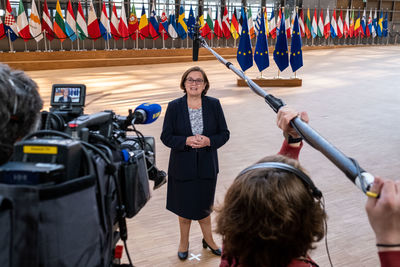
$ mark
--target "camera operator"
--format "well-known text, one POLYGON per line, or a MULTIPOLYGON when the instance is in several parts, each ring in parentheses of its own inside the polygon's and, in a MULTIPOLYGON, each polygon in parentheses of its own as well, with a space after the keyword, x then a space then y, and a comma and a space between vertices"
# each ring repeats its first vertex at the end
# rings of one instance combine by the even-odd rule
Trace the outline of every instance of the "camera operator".
POLYGON ((22 71, 9 69, 8 65, 0 64, 0 148, 0 165, 6 163, 12 155, 14 143, 36 129, 40 121, 40 110, 42 109, 43 103, 38 92, 37 84, 22 71))

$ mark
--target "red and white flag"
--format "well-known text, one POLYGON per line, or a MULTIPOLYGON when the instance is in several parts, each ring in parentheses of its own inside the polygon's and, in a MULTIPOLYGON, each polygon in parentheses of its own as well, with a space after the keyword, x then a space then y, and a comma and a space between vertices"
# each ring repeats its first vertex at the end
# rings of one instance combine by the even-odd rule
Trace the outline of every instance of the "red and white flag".
POLYGON ((230 30, 230 26, 228 12, 226 5, 225 7, 223 17, 222 23, 222 27, 223 33, 226 39, 230 39, 229 38, 231 35, 230 30))
POLYGON ((337 25, 337 34, 338 38, 342 38, 343 36, 343 29, 344 31, 343 23, 343 10, 341 10, 338 20, 337 25))
POLYGON ((92 39, 96 40, 101 37, 101 35, 96 13, 92 1, 90 1, 88 16, 88 33, 89 35, 92 39))
POLYGON ((54 38, 54 34, 52 21, 51 21, 46 0, 44 2, 44 3, 42 15, 42 31, 45 31, 46 35, 46 38, 50 41, 52 41, 54 38))
POLYGON ((347 8, 346 15, 343 27, 343 34, 346 39, 349 35, 349 11, 347 8))
POLYGON ((114 2, 113 7, 113 8, 111 16, 111 22, 110 26, 111 30, 111 33, 114 39, 117 40, 120 38, 120 35, 118 31, 119 25, 118 17, 117 14, 115 4, 114 2))
POLYGON ((123 37, 123 40, 127 40, 129 37, 129 33, 128 28, 126 15, 125 11, 124 4, 122 4, 121 13, 120 22, 119 20, 118 30, 121 36, 122 39, 123 37))

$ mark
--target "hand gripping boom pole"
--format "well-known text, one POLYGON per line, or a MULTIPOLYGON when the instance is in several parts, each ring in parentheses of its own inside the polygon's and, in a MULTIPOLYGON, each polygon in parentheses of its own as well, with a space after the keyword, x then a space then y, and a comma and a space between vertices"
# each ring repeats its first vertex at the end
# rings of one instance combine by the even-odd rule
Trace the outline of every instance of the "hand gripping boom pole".
MULTIPOLYGON (((349 158, 325 139, 306 123, 301 120, 300 117, 296 117, 290 122, 293 128, 301 135, 304 140, 314 148, 319 151, 324 155, 334 164, 358 187, 365 193, 370 189, 374 180, 373 175, 363 170, 354 159, 349 158)), ((193 47, 199 49, 199 44, 210 52, 223 64, 229 69, 233 71, 236 75, 245 80, 250 89, 259 96, 263 97, 268 105, 277 113, 279 109, 286 104, 281 99, 277 98, 263 90, 240 70, 234 67, 232 63, 227 61, 212 49, 208 45, 204 39, 199 33, 199 26, 196 24, 194 32, 193 47)), ((193 60, 197 62, 198 50, 193 52, 193 60)))

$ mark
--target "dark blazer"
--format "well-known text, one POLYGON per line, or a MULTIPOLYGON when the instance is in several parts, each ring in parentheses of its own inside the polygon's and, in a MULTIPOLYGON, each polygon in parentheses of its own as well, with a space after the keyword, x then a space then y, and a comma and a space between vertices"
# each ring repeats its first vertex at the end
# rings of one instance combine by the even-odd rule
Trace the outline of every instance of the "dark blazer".
POLYGON ((194 149, 186 145, 186 138, 193 135, 190 122, 187 101, 187 95, 172 101, 168 105, 164 121, 161 137, 161 141, 167 146, 171 148, 169 164, 168 170, 168 174, 179 180, 188 180, 198 178, 212 178, 216 177, 219 171, 218 162, 217 149, 223 145, 228 141, 230 133, 227 126, 221 105, 218 99, 206 96, 202 96, 203 131, 203 135, 209 137, 211 146, 199 149, 194 149))
POLYGON ((69 96, 68 95, 67 100, 64 100, 64 98, 62 95, 58 100, 59 103, 71 103, 72 102, 72 98, 69 96))

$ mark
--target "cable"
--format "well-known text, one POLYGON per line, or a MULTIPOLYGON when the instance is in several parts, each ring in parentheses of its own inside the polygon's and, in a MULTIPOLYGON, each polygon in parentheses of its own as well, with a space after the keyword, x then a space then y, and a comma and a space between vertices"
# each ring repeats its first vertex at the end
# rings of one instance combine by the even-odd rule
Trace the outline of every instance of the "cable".
MULTIPOLYGON (((328 226, 326 217, 324 218, 325 236, 325 245, 327 254, 329 261, 331 267, 333 267, 333 265, 330 254, 328 244, 328 226)), ((326 214, 325 204, 325 200, 323 196, 322 196, 321 200, 323 200, 320 202, 324 212, 326 214)))
POLYGON ((134 266, 130 257, 130 256, 127 246, 126 240, 123 240, 125 251, 126 252, 129 264, 131 267, 135 267, 134 266))

